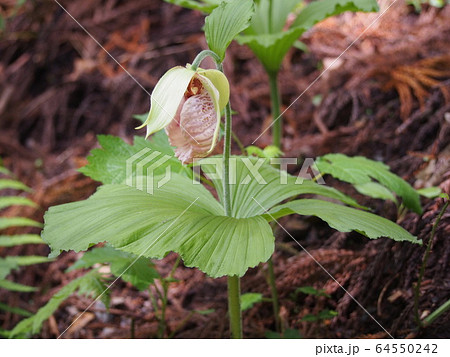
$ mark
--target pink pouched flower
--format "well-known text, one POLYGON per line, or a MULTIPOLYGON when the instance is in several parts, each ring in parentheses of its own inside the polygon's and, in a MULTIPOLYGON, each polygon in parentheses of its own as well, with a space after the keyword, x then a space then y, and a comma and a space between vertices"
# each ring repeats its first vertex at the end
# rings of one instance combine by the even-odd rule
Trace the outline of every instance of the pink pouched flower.
POLYGON ((175 154, 183 164, 191 163, 194 158, 202 158, 211 153, 217 143, 220 126, 221 112, 229 101, 229 85, 225 76, 222 72, 212 69, 206 70, 198 68, 195 72, 188 64, 186 67, 177 66, 169 70, 158 82, 152 94, 150 112, 142 127, 147 126, 147 137, 151 134, 165 128, 170 144, 175 147, 175 154))

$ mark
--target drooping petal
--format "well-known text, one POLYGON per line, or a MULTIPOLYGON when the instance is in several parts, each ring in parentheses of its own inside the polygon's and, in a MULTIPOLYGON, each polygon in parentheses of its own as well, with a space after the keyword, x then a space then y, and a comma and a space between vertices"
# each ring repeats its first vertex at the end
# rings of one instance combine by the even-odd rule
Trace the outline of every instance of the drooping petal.
POLYGON ((140 128, 147 126, 147 137, 153 133, 162 129, 169 125, 175 116, 189 84, 192 78, 196 73, 192 70, 181 66, 177 66, 166 72, 158 82, 153 91, 151 98, 151 106, 149 114, 144 124, 139 127, 140 128))

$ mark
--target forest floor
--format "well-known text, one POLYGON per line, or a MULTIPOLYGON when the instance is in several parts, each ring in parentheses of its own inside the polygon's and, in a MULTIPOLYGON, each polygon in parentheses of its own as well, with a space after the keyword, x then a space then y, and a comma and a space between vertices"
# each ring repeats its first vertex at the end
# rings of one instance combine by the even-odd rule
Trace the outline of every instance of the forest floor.
MULTIPOLYGON (((285 122, 283 151, 287 157, 312 158, 331 152, 364 156, 387 163, 394 172, 416 187, 437 186, 450 195, 450 5, 440 9, 425 6, 419 14, 400 0, 340 57, 342 52, 376 18, 377 14, 345 14, 318 24, 301 38, 310 49, 307 54, 293 48, 285 59, 280 77, 281 90, 285 122), (298 97, 337 56, 339 60, 314 85, 298 97)), ((132 116, 149 110, 149 95, 119 67, 53 0, 38 3, 28 2, 17 15, 9 20, 0 40, 0 154, 6 167, 34 190, 30 197, 40 205, 38 209, 11 208, 0 213, 5 216, 24 215, 40 221, 48 206, 86 199, 99 185, 76 171, 85 164, 88 152, 97 146, 96 134, 115 134, 130 142, 134 135, 143 135, 132 116)), ((413 290, 425 247, 383 239, 369 240, 356 233, 347 234, 336 232, 317 219, 294 216, 280 221, 286 228, 386 330, 395 337, 450 338, 450 315, 449 311, 425 330, 416 331, 413 314, 413 290)), ((70 13, 150 92, 161 75, 170 68, 190 62, 206 45, 202 31, 203 15, 154 0, 118 1, 62 1, 70 13)), ((384 338, 388 335, 287 234, 278 233, 274 260, 283 327, 298 330, 306 338, 384 338), (337 310, 337 317, 320 322, 302 321, 307 314, 316 314, 326 309, 337 310), (331 297, 317 297, 293 293, 301 285, 323 289, 331 297)), ((167 323, 175 338, 224 338, 228 337, 226 278, 212 279, 199 271, 181 266, 175 272, 177 282, 170 284, 167 323), (191 314, 193 310, 215 309, 209 315, 191 314)), ((232 87, 231 104, 235 111, 234 130, 245 145, 250 145, 270 123, 270 100, 267 76, 248 48, 233 43, 227 54, 225 69, 232 87)), ((111 310, 107 314, 97 305, 88 311, 88 319, 81 319, 63 338, 130 338, 133 325, 136 338, 156 337, 157 323, 146 292, 140 292, 121 281, 112 287, 111 310)), ((1 292, 0 302, 35 311, 80 272, 63 273, 81 255, 70 251, 49 264, 27 267, 13 274, 14 281, 39 287, 36 293, 1 292)), ((438 227, 422 287, 420 309, 425 315, 450 298, 450 214, 447 210, 438 227)), ((37 337, 56 338, 93 300, 73 295, 54 314, 37 337)), ((409 213, 398 223, 425 242, 429 240, 431 228, 443 204, 443 199, 423 199, 423 215, 409 213)), ((261 338, 274 327, 271 302, 261 302, 243 313, 245 338, 261 338)), ((265 265, 250 270, 242 280, 242 292, 259 292, 270 298, 265 265)), ((327 178, 327 184, 336 185, 389 219, 396 220, 396 208, 392 203, 365 198, 346 186, 327 178)), ((22 246, 13 248, 0 248, 0 254, 49 254, 47 246, 22 246)), ((10 329, 21 319, 15 314, 0 312, 0 328, 10 329)), ((169 273, 176 256, 171 254, 155 264, 162 274, 169 273)), ((268 131, 255 144, 261 147, 271 144, 268 131)), ((24 232, 15 228, 4 233, 24 232)))

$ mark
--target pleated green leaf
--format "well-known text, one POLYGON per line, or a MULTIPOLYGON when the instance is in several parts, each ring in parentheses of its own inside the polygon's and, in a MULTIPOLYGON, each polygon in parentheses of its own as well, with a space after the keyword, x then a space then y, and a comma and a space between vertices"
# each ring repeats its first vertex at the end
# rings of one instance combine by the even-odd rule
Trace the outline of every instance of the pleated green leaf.
POLYGON ((282 62, 286 54, 304 32, 308 30, 315 24, 331 16, 337 15, 346 11, 362 11, 369 12, 378 10, 378 6, 376 0, 324 0, 314 1, 309 4, 301 11, 292 25, 285 31, 282 30, 286 24, 288 14, 291 12, 300 1, 282 0, 260 0, 256 6, 255 15, 253 16, 251 26, 240 36, 237 39, 240 44, 247 44, 255 54, 269 73, 275 73, 279 71, 282 62))
POLYGON ((292 214, 309 215, 316 216, 327 222, 330 227, 342 232, 349 232, 353 230, 373 239, 383 237, 388 237, 397 241, 406 241, 421 244, 419 240, 400 226, 384 218, 368 212, 332 203, 314 199, 297 200, 278 206, 274 208, 264 215, 268 221, 272 221, 281 217, 292 214))
POLYGON ((250 20, 254 10, 252 0, 232 0, 228 2, 223 2, 206 17, 204 29, 206 40, 210 49, 218 55, 223 60, 225 56, 225 51, 233 39, 250 25, 250 20))
MULTIPOLYGON (((318 195, 340 201, 350 205, 360 207, 355 200, 333 188, 325 185, 320 185, 310 180, 299 178, 280 171, 269 164, 269 159, 239 156, 232 156, 231 161, 230 170, 231 182, 230 189, 232 216, 238 218, 242 218, 251 217, 263 214, 267 210, 286 199, 293 196, 305 194, 311 194, 318 195)), ((221 200, 223 200, 223 190, 221 177, 223 177, 221 159, 220 157, 205 158, 200 162, 202 170, 208 175, 209 173, 215 187, 221 200)))
POLYGON ((404 180, 390 171, 390 167, 381 162, 375 161, 359 156, 351 157, 341 154, 327 154, 316 161, 317 167, 322 174, 329 174, 343 181, 356 185, 360 185, 372 182, 375 180, 402 198, 404 206, 421 215, 422 209, 418 192, 404 180))
POLYGON ((267 33, 251 35, 241 35, 236 38, 238 42, 243 45, 245 44, 249 46, 256 56, 261 62, 268 73, 275 73, 279 71, 282 61, 289 50, 293 45, 306 30, 306 29, 299 27, 276 33, 267 33))
POLYGON ((106 241, 116 248, 133 254, 151 258, 162 258, 171 251, 179 253, 187 266, 196 267, 213 277, 228 275, 244 275, 247 269, 267 260, 274 251, 274 238, 269 224, 260 216, 241 219, 223 216, 223 208, 203 186, 174 173, 171 180, 151 195, 147 193, 125 185, 105 185, 87 200, 63 205, 50 208, 45 217, 45 226, 42 237, 50 246, 54 255, 63 250, 84 251, 94 244, 106 241))

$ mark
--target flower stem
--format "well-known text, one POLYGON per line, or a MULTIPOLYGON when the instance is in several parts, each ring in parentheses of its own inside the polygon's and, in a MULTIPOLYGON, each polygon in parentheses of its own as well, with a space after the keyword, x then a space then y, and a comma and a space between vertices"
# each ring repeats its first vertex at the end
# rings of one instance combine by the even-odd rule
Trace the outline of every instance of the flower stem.
POLYGON ((273 124, 272 127, 272 144, 277 147, 281 149, 282 127, 282 118, 280 115, 280 95, 278 87, 278 72, 268 72, 269 78, 271 101, 271 107, 273 124))
POLYGON ((232 126, 231 107, 229 102, 225 108, 225 128, 224 141, 223 164, 223 171, 224 175, 223 179, 224 205, 225 214, 228 216, 231 216, 231 209, 229 179, 229 162, 231 151, 231 134, 232 126))
POLYGON ((242 338, 242 321, 240 299, 240 280, 238 276, 228 276, 228 303, 229 307, 228 309, 230 320, 230 325, 231 335, 233 339, 238 339, 242 338))
POLYGON ((191 66, 191 69, 195 71, 197 70, 200 64, 206 57, 210 57, 213 58, 217 65, 217 66, 219 70, 219 66, 221 66, 221 60, 219 56, 214 52, 210 50, 202 50, 196 57, 193 62, 191 66))
MULTIPOLYGON (((273 124, 272 129, 272 145, 273 145, 281 149, 282 127, 282 119, 280 116, 280 95, 278 87, 278 72, 268 72, 269 78, 271 101, 271 107, 273 124)), ((270 257, 267 263, 268 273, 268 281, 271 293, 276 332, 281 332, 282 328, 279 313, 279 305, 278 294, 276 286, 276 282, 272 257, 270 257)))
POLYGON ((276 331, 281 333, 281 323, 279 313, 279 305, 278 294, 276 285, 276 281, 274 271, 273 261, 271 257, 267 262, 268 272, 268 281, 271 293, 273 310, 275 322, 276 331))
MULTIPOLYGON (((228 309, 230 321, 231 338, 238 339, 242 338, 242 315, 240 299, 240 278, 237 276, 228 276, 228 309)), ((231 144, 232 122, 231 106, 229 102, 225 108, 225 128, 224 141, 223 164, 223 203, 226 216, 231 216, 232 213, 231 206, 229 179, 230 174, 229 169, 229 163, 231 152, 231 144)), ((217 62, 217 69, 223 72, 223 67, 221 63, 217 62)))

